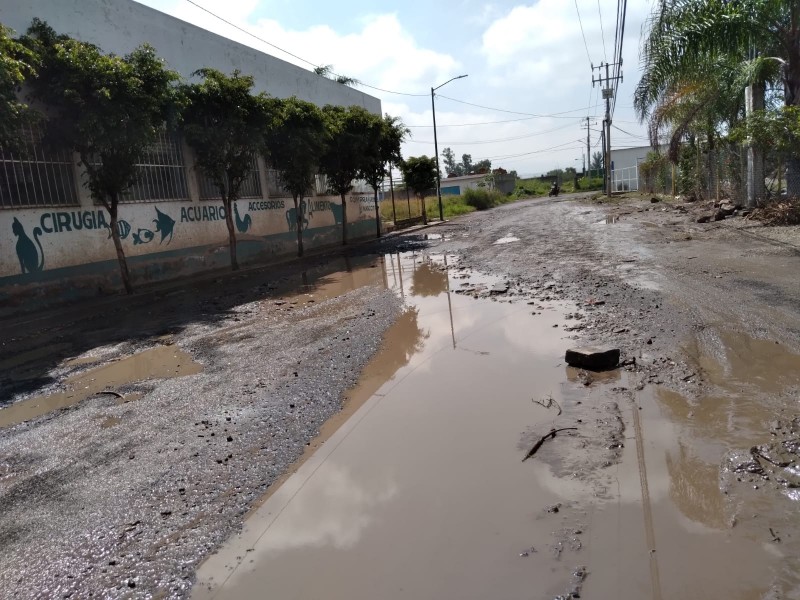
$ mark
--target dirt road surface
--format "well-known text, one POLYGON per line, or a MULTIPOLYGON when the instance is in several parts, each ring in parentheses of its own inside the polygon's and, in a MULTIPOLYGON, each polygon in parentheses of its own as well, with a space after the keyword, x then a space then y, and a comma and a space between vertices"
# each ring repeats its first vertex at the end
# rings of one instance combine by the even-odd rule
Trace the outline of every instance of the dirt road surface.
POLYGON ((800 598, 800 457, 800 233, 794 228, 763 228, 739 218, 697 225, 693 207, 634 198, 601 205, 584 196, 520 202, 330 256, 142 293, 131 299, 105 298, 45 314, 27 314, 5 322, 0 356, 0 597, 321 598, 768 598, 800 598), (586 343, 620 347, 624 367, 603 374, 577 370, 563 364, 565 349, 586 343))

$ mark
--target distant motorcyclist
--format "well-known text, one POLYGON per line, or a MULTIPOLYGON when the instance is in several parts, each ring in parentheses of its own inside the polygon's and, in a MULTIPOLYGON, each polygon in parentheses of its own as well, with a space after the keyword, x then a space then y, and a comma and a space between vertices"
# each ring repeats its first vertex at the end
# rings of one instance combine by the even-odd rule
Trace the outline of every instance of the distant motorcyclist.
POLYGON ((553 196, 558 196, 559 192, 560 192, 560 188, 557 182, 558 181, 553 181, 549 192, 548 196, 552 197, 553 196))

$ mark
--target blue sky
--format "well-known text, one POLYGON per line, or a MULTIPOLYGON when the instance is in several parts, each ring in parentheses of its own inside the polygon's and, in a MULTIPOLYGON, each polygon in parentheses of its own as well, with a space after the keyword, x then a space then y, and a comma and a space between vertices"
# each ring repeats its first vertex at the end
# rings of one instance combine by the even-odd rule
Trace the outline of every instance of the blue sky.
MULTIPOLYGON (((380 88, 422 96, 412 96, 360 89, 381 98, 384 112, 401 117, 412 130, 412 138, 404 147, 404 155, 434 154, 429 88, 465 72, 470 77, 452 82, 438 91, 436 109, 439 149, 450 146, 458 157, 467 152, 476 160, 489 157, 495 165, 524 174, 536 174, 557 167, 580 166, 585 152, 586 130, 581 128, 581 117, 594 116, 598 131, 604 110, 598 87, 592 88, 590 64, 612 59, 617 0, 541 0, 530 2, 463 0, 445 3, 417 0, 403 2, 354 0, 193 0, 196 4, 313 63, 334 65, 334 70, 380 88), (449 98, 508 111, 490 110, 453 101, 449 98)), ((638 79, 640 30, 651 9, 651 0, 629 0, 623 46, 624 80, 620 87, 613 123, 624 132, 612 128, 612 143, 615 148, 646 145, 646 132, 633 115, 631 95, 638 79)), ((138 0, 147 5, 306 68, 312 67, 262 44, 184 0, 138 0)), ((592 131, 592 146, 597 145, 599 133, 592 131)))

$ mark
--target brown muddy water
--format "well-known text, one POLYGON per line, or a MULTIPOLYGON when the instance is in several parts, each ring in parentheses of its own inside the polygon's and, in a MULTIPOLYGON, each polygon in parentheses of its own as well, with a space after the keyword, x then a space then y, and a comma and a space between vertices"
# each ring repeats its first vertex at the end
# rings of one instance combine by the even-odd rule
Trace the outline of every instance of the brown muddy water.
MULTIPOLYGON (((202 371, 202 365, 194 362, 191 356, 176 346, 157 346, 110 363, 69 377, 64 381, 64 391, 34 397, 20 401, 0 410, 0 428, 15 425, 67 407, 74 406, 93 395, 102 394, 111 394, 122 400, 126 399, 131 400, 140 396, 132 394, 127 398, 114 390, 126 384, 153 379, 169 378, 194 374, 202 371)), ((96 357, 79 357, 66 362, 69 367, 96 362, 96 357)), ((111 427, 113 423, 103 425, 111 427)))
MULTIPOLYGON (((387 334, 383 348, 367 367, 342 413, 330 421, 304 461, 251 514, 241 532, 201 566, 193 598, 393 599, 583 598, 764 598, 771 592, 797 590, 797 554, 785 514, 796 514, 796 502, 777 503, 774 496, 748 496, 721 485, 726 452, 763 441, 770 411, 746 401, 751 385, 786 388, 793 381, 764 376, 736 362, 735 352, 689 351, 714 386, 711 398, 687 399, 661 388, 647 387, 639 392, 627 371, 591 375, 564 366, 563 353, 573 343, 564 330, 572 318, 587 318, 570 305, 505 296, 503 282, 460 269, 451 256, 387 255, 380 262, 383 282, 406 300, 408 309, 387 334), (576 427, 544 443, 538 453, 523 463, 527 450, 551 428, 576 427), (784 532, 784 542, 776 543, 767 523, 775 521, 784 532)), ((770 347, 776 368, 794 365, 792 355, 770 347)), ((737 348, 744 338, 730 334, 726 348, 737 348)), ((332 276, 330 293, 349 283, 332 276)))

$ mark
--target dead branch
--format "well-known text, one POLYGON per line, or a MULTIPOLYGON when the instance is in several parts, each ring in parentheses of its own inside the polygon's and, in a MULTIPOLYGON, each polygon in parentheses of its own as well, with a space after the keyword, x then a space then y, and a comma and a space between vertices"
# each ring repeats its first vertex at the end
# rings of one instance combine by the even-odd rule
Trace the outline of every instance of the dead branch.
POLYGON ((550 409, 554 403, 558 410, 558 416, 562 415, 562 410, 560 406, 555 399, 548 395, 547 399, 547 404, 539 400, 532 400, 533 402, 542 406, 547 409, 550 409))
POLYGON ((577 430, 577 427, 566 427, 568 428, 551 429, 549 433, 543 436, 531 449, 522 460, 523 462, 534 455, 540 448, 547 439, 555 438, 557 433, 564 431, 571 430, 577 430))

